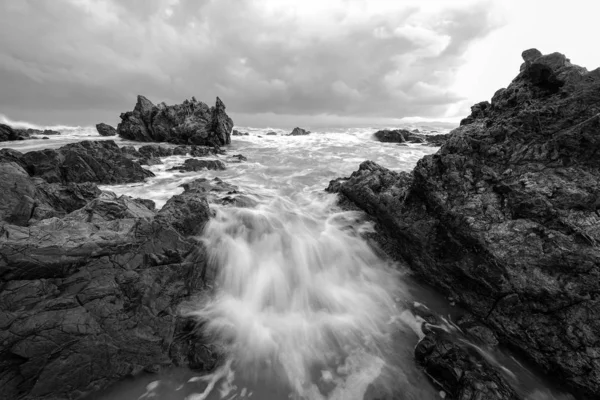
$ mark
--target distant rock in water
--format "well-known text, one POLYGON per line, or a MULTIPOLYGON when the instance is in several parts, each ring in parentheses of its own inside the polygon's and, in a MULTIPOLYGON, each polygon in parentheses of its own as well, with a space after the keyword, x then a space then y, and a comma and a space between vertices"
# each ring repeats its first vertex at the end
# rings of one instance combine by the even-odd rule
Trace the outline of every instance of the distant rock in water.
POLYGON ((501 342, 507 343, 571 388, 578 398, 600 398, 600 281, 598 277, 600 261, 600 68, 590 71, 572 64, 560 53, 542 55, 536 49, 523 52, 524 63, 520 72, 507 88, 498 90, 490 101, 477 104, 436 154, 422 158, 411 174, 393 172, 370 161, 364 162, 351 177, 331 182, 328 190, 338 192, 377 219, 390 237, 396 239, 396 251, 422 278, 456 300, 494 330, 501 342))
POLYGON ((301 128, 297 127, 293 129, 293 131, 288 135, 291 136, 296 136, 307 135, 311 133, 311 132, 301 128))
POLYGON ((395 130, 381 130, 374 133, 374 137, 381 142, 406 143, 418 143, 429 144, 435 146, 441 146, 449 137, 447 134, 427 135, 419 133, 417 129, 412 132, 404 129, 397 129, 395 130))
POLYGON ((170 169, 172 170, 187 171, 200 171, 204 169, 213 170, 226 170, 225 165, 222 161, 218 160, 206 160, 190 159, 186 159, 183 165, 176 166, 170 169))
POLYGON ((269 132, 265 134, 268 136, 276 136, 277 134, 276 132, 272 131, 269 132))
POLYGON ((133 111, 121 114, 121 121, 117 128, 118 134, 125 139, 146 142, 167 142, 177 144, 188 144, 218 146, 229 144, 233 123, 230 117, 225 113, 225 106, 218 97, 215 106, 211 107, 202 102, 198 102, 194 97, 190 100, 186 100, 181 104, 169 106, 163 103, 156 106, 146 98, 140 95, 133 111))
POLYGON ((232 134, 230 135, 235 136, 247 136, 250 134, 247 132, 243 132, 233 129, 232 134))
POLYGON ((22 140, 22 139, 18 133, 13 130, 13 128, 9 126, 4 124, 0 124, 0 141, 2 141, 22 140))
POLYGON ((103 123, 96 124, 96 128, 98 132, 101 136, 113 136, 117 135, 117 132, 115 128, 107 124, 103 123))

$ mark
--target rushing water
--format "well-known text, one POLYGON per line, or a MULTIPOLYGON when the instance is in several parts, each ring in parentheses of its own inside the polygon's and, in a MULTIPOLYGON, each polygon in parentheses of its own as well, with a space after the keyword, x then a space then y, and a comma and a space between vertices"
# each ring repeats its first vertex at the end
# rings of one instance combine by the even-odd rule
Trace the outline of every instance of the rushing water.
MULTIPOLYGON (((186 173, 167 171, 187 157, 175 156, 163 159, 164 164, 149 167, 157 175, 143 183, 101 187, 117 193, 154 200, 159 208, 172 196, 182 191, 181 184, 202 177, 223 179, 257 202, 258 206, 252 208, 212 205, 216 214, 199 239, 207 244, 210 262, 218 274, 214 293, 182 311, 203 323, 203 329, 224 349, 227 359, 213 374, 200 376, 187 370, 176 369, 123 382, 104 392, 94 395, 95 399, 266 399, 357 400, 378 398, 429 399, 441 397, 415 365, 412 352, 420 337, 419 321, 409 310, 414 301, 425 305, 448 319, 447 329, 452 330, 453 307, 431 291, 410 280, 404 268, 385 259, 363 239, 362 233, 372 230, 372 224, 362 213, 343 211, 336 206, 336 196, 323 191, 331 179, 350 175, 362 161, 369 159, 393 170, 410 170, 422 156, 436 152, 436 148, 417 145, 403 146, 371 140, 372 130, 361 129, 321 133, 298 137, 264 135, 267 130, 250 130, 251 136, 234 137, 226 155, 217 157, 230 162, 230 155, 241 153, 249 160, 239 163, 229 162, 227 170, 186 173)), ((479 350, 501 370, 518 391, 531 400, 569 398, 552 392, 542 380, 505 353, 479 350)), ((51 139, 9 143, 8 146, 24 151, 45 147, 56 147, 94 134, 88 129, 74 129, 51 139)))

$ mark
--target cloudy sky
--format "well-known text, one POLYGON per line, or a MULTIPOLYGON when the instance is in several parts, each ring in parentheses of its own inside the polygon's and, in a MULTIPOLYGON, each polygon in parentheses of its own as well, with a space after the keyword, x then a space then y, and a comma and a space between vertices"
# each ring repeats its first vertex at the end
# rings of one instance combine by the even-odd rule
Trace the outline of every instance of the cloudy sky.
POLYGON ((0 114, 13 121, 28 121, 42 125, 64 124, 87 125, 102 121, 117 125, 119 113, 132 109, 137 94, 143 94, 155 102, 172 104, 193 96, 212 105, 216 96, 220 96, 237 125, 263 127, 398 124, 403 121, 426 120, 456 121, 467 114, 471 103, 489 99, 497 88, 505 87, 519 70, 521 50, 536 47, 544 53, 561 51, 577 64, 593 69, 600 65, 600 54, 593 44, 599 33, 595 1, 583 0, 333 0, 0 0, 0 114))

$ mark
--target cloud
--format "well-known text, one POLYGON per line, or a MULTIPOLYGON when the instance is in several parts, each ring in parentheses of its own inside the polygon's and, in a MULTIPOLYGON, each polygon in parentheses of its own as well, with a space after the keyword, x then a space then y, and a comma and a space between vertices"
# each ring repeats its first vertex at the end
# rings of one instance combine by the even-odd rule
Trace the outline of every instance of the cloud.
POLYGON ((144 94, 156 102, 175 103, 192 96, 210 103, 219 95, 232 113, 240 115, 326 115, 369 118, 438 117, 462 98, 449 90, 457 70, 465 61, 463 56, 471 44, 485 37, 497 27, 490 2, 462 3, 454 8, 445 7, 446 2, 395 2, 348 0, 326 1, 250 0, 5 0, 0 3, 0 79, 3 83, 0 93, 0 111, 16 119, 37 119, 42 123, 93 123, 105 118, 114 123, 120 112, 131 109, 137 94, 144 94))

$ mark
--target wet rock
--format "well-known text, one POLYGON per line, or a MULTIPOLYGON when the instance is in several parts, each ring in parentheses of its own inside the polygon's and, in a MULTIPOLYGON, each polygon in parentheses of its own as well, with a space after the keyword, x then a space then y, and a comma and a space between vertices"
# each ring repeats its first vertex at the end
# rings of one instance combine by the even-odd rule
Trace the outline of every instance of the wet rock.
POLYGON ((374 137, 379 141, 383 142, 404 143, 421 143, 436 146, 440 146, 447 140, 449 136, 445 134, 433 135, 427 135, 413 132, 403 129, 397 129, 395 130, 381 130, 374 133, 374 137))
POLYGON ((133 111, 121 114, 121 121, 117 128, 118 134, 125 139, 148 142, 168 142, 178 144, 188 144, 218 146, 229 144, 233 122, 225 112, 225 107, 221 100, 217 98, 215 107, 210 107, 194 98, 185 101, 181 104, 168 106, 163 103, 156 106, 143 96, 138 96, 136 105, 133 111))
POLYGON ((521 399, 503 377, 497 372, 473 349, 465 345, 460 345, 440 331, 430 331, 418 344, 415 349, 415 357, 418 364, 423 367, 426 374, 431 378, 433 383, 445 392, 450 399, 463 400, 481 399, 492 400, 516 400, 521 399))
POLYGON ((183 165, 175 166, 169 170, 190 171, 200 171, 205 169, 212 170, 226 170, 225 165, 222 161, 218 160, 208 160, 186 159, 183 165))
POLYGON ((0 142, 4 141, 25 140, 31 138, 31 133, 28 133, 28 131, 23 129, 14 129, 9 126, 4 124, 0 124, 0 142))
POLYGON ((0 323, 0 387, 3 398, 17 399, 82 398, 119 380, 143 371, 157 371, 162 367, 188 366, 204 371, 215 367, 222 354, 196 332, 194 322, 181 315, 180 305, 201 292, 214 274, 207 274, 205 248, 184 235, 195 233, 210 217, 205 192, 190 191, 168 203, 157 216, 153 202, 99 191, 93 183, 49 183, 40 178, 30 177, 23 167, 12 160, 23 156, 17 152, 1 151, 0 156, 0 323), (47 210, 45 217, 37 210, 47 210))
POLYGON ((600 397, 600 365, 595 354, 600 354, 600 282, 597 278, 600 261, 600 218, 598 213, 600 193, 600 134, 600 68, 590 72, 572 64, 562 55, 556 53, 542 56, 525 56, 526 65, 508 87, 497 91, 489 105, 476 107, 467 121, 453 131, 439 151, 420 160, 411 174, 393 172, 367 161, 348 178, 331 182, 329 190, 338 192, 376 218, 397 244, 394 248, 420 277, 453 298, 491 328, 501 341, 517 349, 540 367, 568 385, 581 398, 600 397))
POLYGON ((236 160, 234 161, 232 160, 231 162, 238 162, 247 161, 247 158, 241 154, 235 154, 237 155, 233 155, 229 158, 236 160))
POLYGON ((247 195, 240 192, 238 187, 223 181, 218 177, 211 180, 204 178, 200 178, 182 185, 185 191, 198 192, 204 194, 210 204, 232 205, 238 207, 245 207, 249 208, 257 206, 258 202, 247 195))
POLYGON ((185 191, 182 194, 173 196, 158 213, 157 219, 171 225, 179 232, 184 235, 195 235, 200 234, 211 215, 205 191, 193 186, 184 186, 185 191))
POLYGON ((31 215, 34 204, 33 199, 35 196, 35 186, 26 171, 19 165, 13 162, 3 163, 0 163, 0 219, 8 221, 17 225, 26 225, 31 215))
POLYGON ((0 384, 4 398, 82 398, 86 393, 103 388, 120 379, 147 370, 184 364, 197 357, 197 352, 190 350, 189 343, 203 344, 203 338, 196 337, 192 329, 186 329, 176 306, 188 296, 201 290, 204 283, 201 277, 203 259, 185 260, 192 247, 172 228, 143 219, 130 218, 118 219, 113 215, 106 220, 91 223, 76 219, 49 219, 25 228, 4 224, 0 238, 0 281, 2 285, 0 291, 2 330, 0 334, 0 384), (150 260, 167 261, 157 264, 150 260), (169 263, 173 258, 181 261, 169 263))
POLYGON ((307 135, 311 133, 311 132, 301 128, 297 127, 293 129, 293 131, 288 135, 292 136, 296 136, 307 135))
MULTIPOLYGON (((277 133, 272 131, 269 132, 265 135, 270 136, 277 136, 277 133)), ((295 129, 299 129, 301 128, 297 128, 295 129)), ((293 136, 293 131, 292 134, 293 136)))
POLYGON ((154 158, 167 157, 173 155, 174 150, 173 148, 157 145, 146 145, 140 147, 138 151, 143 157, 150 158, 154 158))
POLYGON ((123 155, 120 148, 111 140, 103 141, 84 141, 66 145, 56 150, 50 149, 29 152, 22 155, 21 161, 30 175, 40 177, 50 183, 67 183, 72 182, 76 183, 91 182, 106 184, 112 184, 140 182, 148 177, 155 176, 152 172, 142 168, 140 164, 123 155))
POLYGON ((164 163, 158 158, 141 158, 139 161, 140 164, 143 165, 151 166, 156 165, 160 165, 164 163))
POLYGON ((234 136, 247 136, 250 134, 247 132, 243 132, 233 129, 232 134, 234 136))
POLYGON ((98 132, 101 136, 114 136, 118 133, 117 132, 115 128, 107 124, 103 123, 96 124, 96 128, 98 132))

